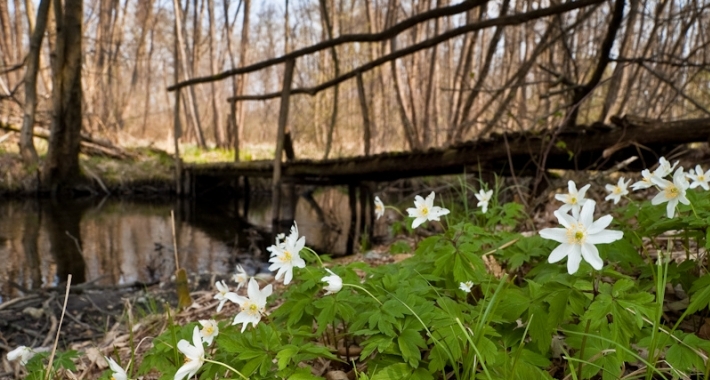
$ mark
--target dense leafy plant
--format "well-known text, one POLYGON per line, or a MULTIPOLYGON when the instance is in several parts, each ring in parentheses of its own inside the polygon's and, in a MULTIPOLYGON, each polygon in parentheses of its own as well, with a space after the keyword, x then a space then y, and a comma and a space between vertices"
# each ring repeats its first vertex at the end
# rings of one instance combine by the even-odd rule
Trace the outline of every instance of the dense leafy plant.
MULTIPOLYGON (((434 205, 434 192, 426 198, 417 196, 414 207, 407 210, 414 227, 439 222, 442 232, 419 241, 411 258, 397 263, 372 267, 358 262, 326 269, 316 253, 307 248, 295 225, 289 236, 280 236, 271 248, 271 269, 289 286, 279 294, 272 294, 270 284, 263 288, 240 268, 234 280, 239 284, 234 292, 224 283, 219 283, 216 299, 241 305, 237 316, 214 315, 218 321, 198 321, 182 326, 174 325, 154 339, 152 349, 144 356, 136 376, 158 371, 163 379, 180 379, 194 375, 200 378, 283 379, 321 379, 314 367, 328 361, 330 369, 354 370, 359 379, 549 379, 688 378, 692 375, 709 376, 710 341, 698 337, 697 329, 680 328, 683 321, 705 315, 710 304, 710 277, 703 254, 710 246, 710 193, 688 189, 709 186, 700 167, 688 174, 677 168, 671 181, 666 179, 676 166, 662 159, 654 172, 644 171, 644 179, 631 186, 636 190, 655 187, 661 190, 651 202, 628 199, 628 183, 622 177, 616 185, 607 185, 608 199, 616 204, 625 196, 628 200, 609 215, 594 219, 595 202, 585 198, 588 185, 579 189, 570 181, 568 193, 555 197, 564 204, 555 214, 563 228, 549 228, 532 235, 518 233, 517 226, 528 218, 516 203, 499 204, 497 191, 480 189, 476 209, 463 202, 446 209, 434 205), (665 311, 665 295, 668 288, 680 288, 688 294, 688 304, 683 313, 672 321, 665 311), (267 304, 279 305, 267 312, 267 304)), ((377 213, 380 217, 388 208, 377 198, 377 213)), ((393 252, 404 251, 407 246, 394 245, 393 252)))

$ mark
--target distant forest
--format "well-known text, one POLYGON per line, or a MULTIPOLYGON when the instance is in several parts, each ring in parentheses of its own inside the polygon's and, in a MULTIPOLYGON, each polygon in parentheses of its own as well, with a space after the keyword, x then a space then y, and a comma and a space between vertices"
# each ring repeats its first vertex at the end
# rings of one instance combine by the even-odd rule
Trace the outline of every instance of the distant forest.
MULTIPOLYGON (((320 158, 444 146, 494 131, 543 129, 608 121, 613 114, 672 120, 710 116, 710 3, 701 1, 581 0, 569 3, 544 0, 456 1, 442 0, 88 0, 83 2, 81 85, 83 93, 83 132, 122 144, 146 144, 167 142, 172 132, 174 96, 165 89, 179 81, 210 75, 277 57, 325 41, 356 34, 373 35, 401 25, 412 25, 381 41, 345 43, 298 58, 292 88, 311 88, 393 53, 422 43, 422 48, 378 66, 315 95, 292 95, 289 127, 298 157, 320 158), (369 136, 363 137, 363 112, 367 112, 369 136), (420 23, 416 17, 433 15, 420 23)), ((237 136, 229 115, 234 113, 241 145, 274 143, 280 99, 235 102, 233 109, 227 98, 280 92, 284 73, 283 63, 244 75, 182 89, 183 142, 204 146, 231 147, 237 136)), ((20 126, 27 100, 25 82, 31 33, 35 28, 43 1, 0 0, 0 122, 20 126)), ((56 13, 50 9, 38 61, 36 125, 50 128, 56 13)))

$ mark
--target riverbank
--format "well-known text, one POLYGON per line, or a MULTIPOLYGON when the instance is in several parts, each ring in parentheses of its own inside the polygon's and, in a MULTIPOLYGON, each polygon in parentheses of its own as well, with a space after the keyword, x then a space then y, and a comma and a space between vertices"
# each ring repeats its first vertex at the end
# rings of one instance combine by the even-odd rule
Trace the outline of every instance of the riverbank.
MULTIPOLYGON (((76 193, 127 195, 146 194, 169 194, 174 193, 174 160, 167 152, 153 148, 134 148, 127 151, 132 155, 124 160, 99 156, 80 155, 80 167, 85 181, 74 189, 76 193)), ((0 166, 3 170, 0 176, 0 196, 12 197, 35 196, 40 190, 40 164, 28 166, 23 162, 19 153, 0 150, 0 166)))

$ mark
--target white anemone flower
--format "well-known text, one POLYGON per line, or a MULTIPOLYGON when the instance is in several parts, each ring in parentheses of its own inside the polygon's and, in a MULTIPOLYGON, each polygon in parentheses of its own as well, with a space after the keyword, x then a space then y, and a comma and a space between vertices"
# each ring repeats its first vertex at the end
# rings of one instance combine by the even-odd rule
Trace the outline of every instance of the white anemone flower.
POLYGON ((236 296, 237 293, 231 292, 227 284, 223 281, 218 281, 214 284, 219 292, 212 298, 220 301, 216 312, 220 312, 227 300, 231 299, 231 297, 236 296))
POLYGON ((465 282, 461 282, 459 286, 459 289, 467 293, 470 293, 472 288, 474 284, 472 281, 467 281, 465 282))
POLYGON ((276 249, 278 248, 282 248, 284 245, 285 236, 284 232, 276 235, 275 240, 275 244, 269 247, 268 246, 266 250, 270 252, 270 256, 274 256, 276 253, 276 249))
POLYGON ((26 365, 29 360, 36 354, 32 349, 32 348, 22 345, 7 353, 6 357, 7 357, 8 361, 12 361, 19 360, 21 365, 26 365))
POLYGON ((412 229, 416 228, 423 223, 427 221, 439 221, 441 216, 449 214, 449 210, 448 209, 433 205, 435 194, 432 190, 429 196, 425 199, 418 195, 416 196, 414 201, 415 207, 407 209, 409 216, 415 218, 412 224, 412 229))
POLYGON ((116 362, 111 358, 107 357, 105 357, 106 360, 112 372, 111 380, 126 380, 128 379, 126 371, 116 362))
POLYGON ((185 356, 185 363, 179 368, 174 377, 174 380, 181 380, 184 378, 190 378, 194 376, 204 363, 205 359, 205 352, 199 329, 196 325, 193 331, 193 344, 190 344, 187 340, 182 339, 178 342, 177 347, 185 356))
POLYGON ((326 291, 325 295, 335 294, 341 290, 343 285, 342 278, 330 270, 326 268, 326 270, 331 276, 326 276, 321 279, 322 282, 327 282, 328 285, 324 287, 326 291))
POLYGON ((376 217, 376 219, 378 219, 384 215, 385 211, 385 206, 378 196, 376 196, 374 202, 375 206, 374 210, 376 217))
POLYGON ((654 175, 647 169, 646 169, 641 172, 642 178, 641 180, 636 182, 631 185, 632 190, 637 191, 637 190, 646 189, 654 186, 652 179, 654 175))
POLYGON ((697 165, 694 171, 691 168, 691 172, 686 176, 693 181, 690 185, 689 188, 693 189, 699 186, 706 190, 710 190, 710 184, 709 186, 710 176, 710 168, 708 171, 704 171, 700 165, 697 165))
POLYGON ((567 256, 567 267, 569 275, 576 273, 583 258, 596 270, 601 270, 603 262, 595 245, 613 242, 623 237, 623 231, 606 230, 613 218, 608 214, 594 221, 593 216, 596 203, 592 200, 588 200, 582 207, 579 218, 575 218, 559 210, 554 213, 560 223, 565 228, 547 228, 540 231, 540 236, 546 239, 550 239, 562 243, 552 251, 548 259, 548 263, 555 263, 567 256))
POLYGON ((475 194, 475 196, 478 200, 479 201, 477 205, 477 207, 481 207, 484 214, 486 213, 489 205, 489 203, 493 193, 493 190, 484 191, 483 189, 480 189, 479 193, 475 194))
POLYGON ((252 277, 249 281, 247 288, 248 297, 237 296, 237 302, 242 310, 235 317, 232 323, 232 325, 243 323, 242 330, 240 331, 244 332, 248 324, 252 324, 255 327, 261 319, 261 317, 265 312, 265 308, 267 299, 272 293, 272 285, 270 284, 260 290, 258 284, 254 278, 252 277))
POLYGON ((271 271, 278 271, 275 277, 276 280, 281 280, 283 277, 283 282, 286 286, 291 282, 293 275, 293 267, 303 268, 306 266, 305 262, 300 256, 300 251, 305 247, 305 237, 301 237, 295 241, 289 237, 285 239, 284 246, 275 249, 275 254, 268 260, 273 263, 267 268, 271 271))
POLYGON ((200 325, 202 325, 202 329, 200 330, 200 334, 203 342, 210 346, 212 343, 215 337, 219 335, 219 327, 217 323, 213 318, 209 320, 199 320, 200 325))
POLYGON ((245 286, 249 278, 249 276, 241 265, 237 264, 236 267, 236 272, 232 277, 233 281, 237 283, 237 286, 236 291, 238 291, 241 287, 245 286))
POLYGON ((578 190, 574 181, 570 180, 568 183, 568 194, 556 194, 554 198, 564 203, 559 209, 561 212, 566 213, 572 210, 572 215, 577 216, 579 213, 580 209, 589 199, 585 198, 586 192, 591 187, 590 183, 584 186, 578 190))
POLYGON ((651 200, 652 205, 657 205, 667 201, 667 218, 674 218, 675 210, 679 202, 689 206, 690 203, 686 196, 686 191, 690 186, 686 178, 682 166, 676 170, 673 176, 673 182, 657 177, 651 178, 661 191, 651 200))
POLYGON ((620 177, 618 181, 617 185, 606 184, 605 189, 611 193, 606 196, 605 200, 613 200, 614 204, 616 204, 620 201, 621 197, 629 194, 628 187, 631 181, 629 180, 625 182, 624 177, 620 177))
POLYGON ((676 161, 672 166, 663 156, 659 158, 659 166, 654 170, 653 174, 659 178, 663 178, 671 174, 678 164, 680 162, 676 161))

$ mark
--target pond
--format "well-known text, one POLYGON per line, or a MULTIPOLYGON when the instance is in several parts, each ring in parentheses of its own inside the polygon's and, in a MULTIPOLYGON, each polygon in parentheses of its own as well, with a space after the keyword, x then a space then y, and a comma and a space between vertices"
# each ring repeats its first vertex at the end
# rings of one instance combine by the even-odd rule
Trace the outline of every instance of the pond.
MULTIPOLYGON (((271 244, 271 197, 257 194, 249 199, 247 216, 243 216, 244 204, 242 199, 160 200, 124 200, 113 198, 92 198, 69 201, 54 201, 46 199, 0 200, 0 303, 36 289, 59 286, 72 273, 72 285, 87 282, 100 286, 113 286, 154 283, 171 276, 175 270, 170 214, 173 209, 175 213, 179 264, 191 274, 232 273, 237 263, 242 264, 252 274, 268 271, 268 252, 264 249, 271 244)), ((317 191, 301 193, 297 198, 295 216, 301 234, 307 237, 307 245, 322 253, 341 254, 345 252, 350 216, 347 192, 335 187, 317 191)))

